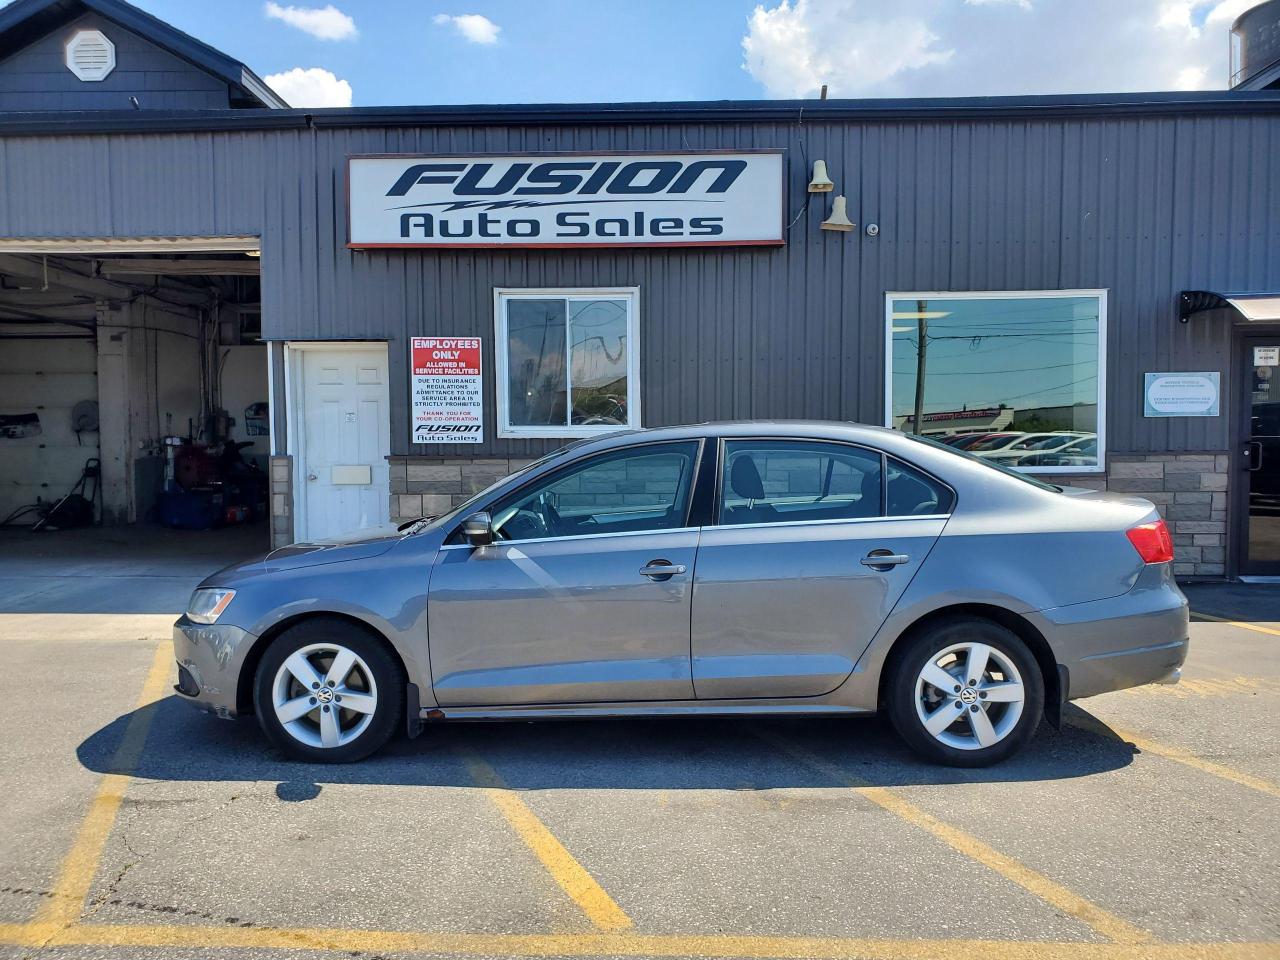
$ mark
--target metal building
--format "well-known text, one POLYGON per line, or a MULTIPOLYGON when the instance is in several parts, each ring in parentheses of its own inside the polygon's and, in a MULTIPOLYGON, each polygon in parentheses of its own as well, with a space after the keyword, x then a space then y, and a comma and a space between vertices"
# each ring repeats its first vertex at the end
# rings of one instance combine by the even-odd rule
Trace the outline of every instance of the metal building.
MULTIPOLYGON (((48 331, 82 339, 97 380, 107 519, 140 520, 164 483, 162 435, 230 436, 260 416, 259 454, 270 459, 272 541, 279 543, 438 512, 568 439, 621 428, 729 418, 845 418, 917 431, 1047 479, 1132 492, 1156 500, 1173 528, 1182 576, 1280 574, 1280 349, 1280 91, 869 101, 798 101, 282 110, 248 70, 187 47, 119 0, 18 0, 0 21, 0 330, 0 416, 21 417, 32 364, 49 363, 48 331), (228 101, 211 110, 122 74, 153 69, 149 44, 221 84, 228 101), (115 46, 107 79, 77 80, 74 43, 88 29, 115 46), (225 349, 251 352, 238 394, 223 377, 225 349), (56 97, 28 80, 45 67, 58 76, 56 97)), ((24 481, 12 452, 29 442, 17 420, 0 453, 0 488, 24 481)), ((173 70, 179 89, 202 90, 201 83, 173 70)))

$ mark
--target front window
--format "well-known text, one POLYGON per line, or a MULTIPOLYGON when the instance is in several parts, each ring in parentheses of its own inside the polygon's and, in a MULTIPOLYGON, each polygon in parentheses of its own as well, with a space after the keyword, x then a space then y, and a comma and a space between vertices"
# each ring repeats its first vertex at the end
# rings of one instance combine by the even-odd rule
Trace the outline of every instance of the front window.
POLYGON ((887 319, 889 330, 888 425, 908 433, 951 445, 1004 467, 1041 472, 1098 472, 1103 469, 1104 363, 1106 291, 957 293, 896 293, 887 295, 887 319), (970 442, 964 438, 982 430, 987 436, 970 442))
POLYGON ((496 297, 499 427, 500 436, 576 437, 640 427, 639 404, 637 326, 637 290, 632 288, 615 290, 499 290, 496 297))
POLYGON ((700 444, 697 440, 643 445, 605 453, 570 466, 546 479, 516 493, 492 510, 493 528, 499 540, 516 541, 600 534, 669 530, 685 526, 700 444))

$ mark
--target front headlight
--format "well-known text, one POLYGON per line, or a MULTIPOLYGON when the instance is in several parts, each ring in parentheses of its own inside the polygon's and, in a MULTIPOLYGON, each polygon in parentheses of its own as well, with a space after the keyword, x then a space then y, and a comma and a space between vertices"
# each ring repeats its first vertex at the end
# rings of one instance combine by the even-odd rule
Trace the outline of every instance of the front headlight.
POLYGON ((191 597, 186 615, 189 619, 198 623, 207 624, 215 623, 220 615, 227 607, 235 596, 235 591, 231 589, 219 588, 201 588, 194 591, 191 597))

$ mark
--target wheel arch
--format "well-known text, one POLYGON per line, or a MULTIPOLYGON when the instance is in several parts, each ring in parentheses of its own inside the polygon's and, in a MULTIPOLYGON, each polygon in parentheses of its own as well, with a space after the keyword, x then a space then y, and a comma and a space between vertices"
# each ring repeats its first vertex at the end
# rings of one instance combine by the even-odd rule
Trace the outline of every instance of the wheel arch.
POLYGON ((254 713, 253 692, 258 666, 266 650, 275 639, 291 628, 305 622, 319 620, 339 621, 359 629, 384 647, 398 665, 405 680, 409 684, 411 676, 404 658, 391 641, 379 630, 368 622, 350 614, 334 611, 308 611, 285 618, 274 624, 260 635, 246 654, 241 666, 237 683, 236 706, 237 714, 246 716, 254 713))
POLYGON ((1041 670, 1045 687, 1045 714, 1056 727, 1060 722, 1061 707, 1065 700, 1067 681, 1064 668, 1059 665, 1050 645, 1042 633, 1026 618, 1007 608, 985 603, 965 603, 945 606, 926 612, 900 632, 887 653, 880 674, 877 699, 878 707, 883 708, 886 702, 886 689, 898 657, 913 637, 939 623, 963 617, 975 617, 991 621, 1011 631, 1028 646, 1041 670))

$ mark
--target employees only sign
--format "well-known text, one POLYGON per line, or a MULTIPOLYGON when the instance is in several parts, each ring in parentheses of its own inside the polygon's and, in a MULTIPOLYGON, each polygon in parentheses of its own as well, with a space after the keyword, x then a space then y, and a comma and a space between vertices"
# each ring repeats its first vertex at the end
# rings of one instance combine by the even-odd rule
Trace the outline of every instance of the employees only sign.
POLYGON ((411 396, 411 443, 483 443, 481 338, 411 338, 410 352, 411 396))

